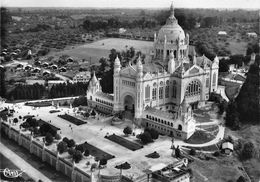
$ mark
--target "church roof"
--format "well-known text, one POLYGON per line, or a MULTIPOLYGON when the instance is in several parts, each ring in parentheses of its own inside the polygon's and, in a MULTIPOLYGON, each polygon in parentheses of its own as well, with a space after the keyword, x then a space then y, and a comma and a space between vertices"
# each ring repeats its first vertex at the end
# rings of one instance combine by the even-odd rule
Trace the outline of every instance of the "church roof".
POLYGON ((164 67, 161 65, 157 63, 158 64, 154 63, 146 63, 148 64, 144 64, 143 67, 143 72, 146 73, 148 72, 153 73, 157 73, 158 71, 162 72, 160 71, 164 70, 164 67))
POLYGON ((208 59, 205 55, 204 55, 200 57, 196 57, 196 64, 201 67, 203 68, 206 63, 207 68, 208 67, 210 67, 212 63, 212 61, 208 59))
MULTIPOLYGON (((184 70, 185 72, 189 69, 191 65, 188 63, 183 63, 184 70)), ((175 71, 175 73, 180 74, 182 73, 182 69, 183 69, 181 65, 180 66, 179 65, 175 71)))
POLYGON ((177 44, 177 42, 176 42, 178 39, 183 40, 185 39, 185 35, 184 31, 180 25, 178 23, 177 18, 176 20, 174 13, 174 9, 172 5, 170 10, 171 12, 171 14, 167 20, 165 25, 159 30, 158 36, 158 40, 162 42, 163 40, 164 42, 165 38, 169 41, 175 44, 177 44))

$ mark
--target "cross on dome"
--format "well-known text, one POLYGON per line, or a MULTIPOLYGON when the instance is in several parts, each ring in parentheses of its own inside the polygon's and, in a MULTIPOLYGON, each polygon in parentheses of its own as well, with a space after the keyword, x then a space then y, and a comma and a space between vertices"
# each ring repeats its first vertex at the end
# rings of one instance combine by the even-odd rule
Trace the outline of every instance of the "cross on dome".
POLYGON ((166 24, 173 24, 178 23, 177 19, 176 19, 173 5, 173 1, 170 8, 170 15, 168 19, 167 20, 166 24))

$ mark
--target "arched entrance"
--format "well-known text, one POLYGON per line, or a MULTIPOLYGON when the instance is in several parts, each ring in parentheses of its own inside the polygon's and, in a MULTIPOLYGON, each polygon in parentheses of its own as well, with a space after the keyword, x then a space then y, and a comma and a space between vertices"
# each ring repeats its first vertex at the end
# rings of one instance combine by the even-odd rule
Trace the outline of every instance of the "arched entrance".
POLYGON ((130 112, 134 113, 135 104, 134 106, 135 103, 133 97, 129 95, 126 95, 124 99, 124 110, 127 111, 132 111, 130 112))

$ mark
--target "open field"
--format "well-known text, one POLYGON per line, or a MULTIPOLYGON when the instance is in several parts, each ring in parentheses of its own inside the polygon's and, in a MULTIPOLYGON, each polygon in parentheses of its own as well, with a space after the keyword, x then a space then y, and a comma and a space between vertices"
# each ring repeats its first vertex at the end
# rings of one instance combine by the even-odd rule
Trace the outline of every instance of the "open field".
POLYGON ((109 38, 107 39, 99 40, 95 42, 77 46, 69 47, 66 49, 62 51, 58 52, 53 52, 49 54, 54 56, 67 55, 81 59, 85 59, 89 62, 91 59, 91 63, 97 63, 101 57, 108 57, 110 50, 114 48, 115 49, 119 51, 125 50, 127 48, 134 47, 136 51, 140 51, 146 54, 150 52, 149 51, 152 47, 153 46, 153 42, 146 41, 134 40, 115 38, 109 38))
POLYGON ((231 156, 225 156, 223 157, 221 156, 216 158, 206 161, 208 160, 202 160, 198 159, 196 160, 192 163, 190 165, 193 170, 194 177, 194 181, 199 181, 203 182, 204 181, 225 182, 230 180, 232 181, 236 181, 243 173, 239 167, 243 166, 242 165, 235 157, 231 156))

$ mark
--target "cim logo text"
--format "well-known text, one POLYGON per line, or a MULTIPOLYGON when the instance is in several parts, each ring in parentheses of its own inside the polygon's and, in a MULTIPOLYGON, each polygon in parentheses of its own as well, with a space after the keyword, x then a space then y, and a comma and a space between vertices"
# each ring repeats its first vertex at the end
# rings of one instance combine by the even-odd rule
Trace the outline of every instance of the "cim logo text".
POLYGON ((4 169, 0 169, 0 173, 1 171, 5 177, 10 178, 16 178, 22 175, 23 171, 21 170, 19 170, 6 168, 4 169))

